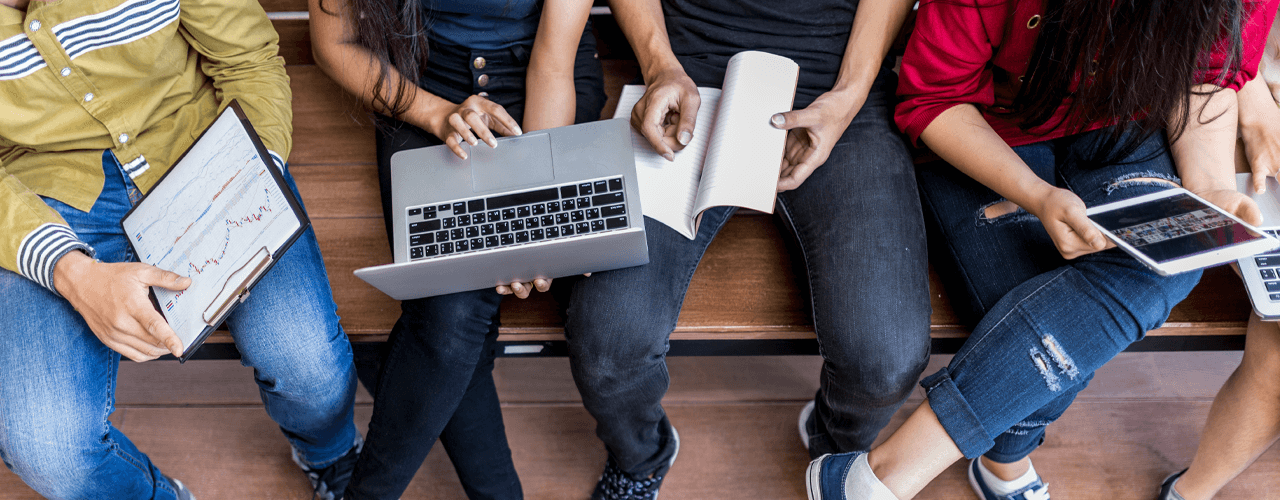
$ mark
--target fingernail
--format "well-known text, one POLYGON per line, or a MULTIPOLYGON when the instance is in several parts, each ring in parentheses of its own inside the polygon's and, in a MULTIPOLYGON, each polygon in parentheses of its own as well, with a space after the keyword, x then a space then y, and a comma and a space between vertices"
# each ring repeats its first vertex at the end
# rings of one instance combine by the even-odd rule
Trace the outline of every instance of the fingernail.
POLYGON ((461 158, 465 160, 469 158, 469 155, 464 151, 461 156, 461 158))
POLYGON ((684 145, 688 145, 691 140, 691 133, 687 131, 682 131, 679 136, 679 140, 680 144, 684 145))
POLYGON ((492 148, 496 148, 497 144, 496 139, 489 139, 487 142, 490 147, 492 148))
POLYGON ((522 135, 523 133, 522 129, 518 126, 515 129, 515 134, 518 135, 522 135))
POLYGON ((785 118, 781 113, 772 115, 770 120, 773 126, 780 128, 786 124, 785 118))
POLYGON ((672 153, 667 153, 662 155, 667 161, 674 161, 674 154, 672 153))

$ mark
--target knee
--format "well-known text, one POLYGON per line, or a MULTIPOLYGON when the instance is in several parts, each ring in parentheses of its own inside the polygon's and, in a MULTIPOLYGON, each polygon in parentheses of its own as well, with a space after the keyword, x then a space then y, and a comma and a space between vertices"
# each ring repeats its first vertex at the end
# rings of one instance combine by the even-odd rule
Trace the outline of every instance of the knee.
POLYGON ((609 314, 577 314, 571 316, 566 325, 566 331, 574 375, 580 386, 587 390, 608 392, 611 388, 624 387, 649 370, 658 369, 664 365, 670 330, 653 318, 630 318, 609 314))
POLYGON ((94 473, 112 450, 100 436, 92 436, 83 428, 73 428, 57 425, 14 425, 10 420, 1 432, 0 449, 6 466, 42 496, 49 498, 86 498, 93 495, 83 489, 94 483, 94 473))
POLYGON ((277 349, 272 353, 255 352, 253 356, 246 355, 242 360, 247 366, 254 368, 256 380, 264 391, 291 401, 299 402, 317 408, 340 408, 349 403, 354 394, 355 382, 355 371, 350 347, 344 336, 339 343, 312 343, 284 349, 277 349))
POLYGON ((930 344, 927 334, 918 339, 871 342, 823 342, 822 353, 825 360, 824 369, 830 383, 840 386, 841 392, 852 394, 863 403, 876 406, 896 404, 911 393, 927 364, 930 344))

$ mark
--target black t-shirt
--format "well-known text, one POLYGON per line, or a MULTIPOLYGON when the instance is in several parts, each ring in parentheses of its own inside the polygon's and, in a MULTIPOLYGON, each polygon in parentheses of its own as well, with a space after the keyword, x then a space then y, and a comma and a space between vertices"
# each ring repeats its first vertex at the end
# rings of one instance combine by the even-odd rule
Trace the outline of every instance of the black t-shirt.
POLYGON ((698 86, 721 87, 728 58, 743 50, 758 50, 791 58, 801 67, 796 100, 797 108, 804 106, 834 86, 850 34, 858 0, 662 0, 669 37, 674 52, 690 76, 698 86))

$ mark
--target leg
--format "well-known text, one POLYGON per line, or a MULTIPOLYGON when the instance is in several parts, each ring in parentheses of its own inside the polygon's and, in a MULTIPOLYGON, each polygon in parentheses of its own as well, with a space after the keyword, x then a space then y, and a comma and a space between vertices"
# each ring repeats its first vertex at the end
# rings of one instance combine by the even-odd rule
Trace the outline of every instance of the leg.
POLYGON ((928 361, 930 309, 924 227, 912 163, 904 145, 891 125, 893 73, 884 69, 862 109, 832 151, 826 163, 797 189, 779 194, 779 214, 796 239, 805 268, 814 323, 824 360, 815 409, 814 428, 809 440, 811 456, 867 449, 910 393, 928 361))
POLYGON ((575 284, 567 311, 566 329, 572 372, 586 408, 597 421, 597 434, 605 444, 611 459, 634 480, 664 474, 676 450, 669 423, 660 403, 669 383, 665 360, 670 332, 674 329, 688 284, 708 244, 734 211, 729 208, 713 208, 704 214, 697 238, 691 241, 662 224, 645 218, 651 262, 646 265, 593 274, 575 284))
POLYGON ((495 324, 485 342, 480 358, 465 394, 442 433, 440 439, 452 462, 469 499, 523 499, 522 489, 511 455, 505 432, 500 404, 493 377, 494 356, 496 349, 497 330, 495 324))
POLYGON ((1186 473, 1177 481, 1175 488, 1186 500, 1202 500, 1212 498, 1217 492, 1246 468, 1280 437, 1280 379, 1276 378, 1280 370, 1280 329, 1276 323, 1262 321, 1255 315, 1250 318, 1244 354, 1241 364, 1233 373, 1216 396, 1210 411, 1195 457, 1186 473))

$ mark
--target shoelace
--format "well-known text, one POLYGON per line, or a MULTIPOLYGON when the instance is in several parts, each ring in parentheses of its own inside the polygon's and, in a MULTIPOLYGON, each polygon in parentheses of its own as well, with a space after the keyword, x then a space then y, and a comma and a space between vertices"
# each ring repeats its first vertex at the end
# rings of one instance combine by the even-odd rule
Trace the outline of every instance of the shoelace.
POLYGON ((604 498, 611 500, 650 500, 656 497, 656 491, 654 487, 662 482, 662 476, 656 476, 642 480, 633 480, 614 464, 610 461, 607 466, 601 481, 604 486, 604 498))

